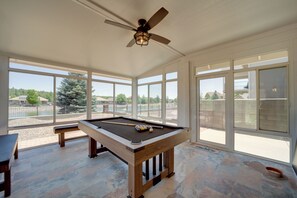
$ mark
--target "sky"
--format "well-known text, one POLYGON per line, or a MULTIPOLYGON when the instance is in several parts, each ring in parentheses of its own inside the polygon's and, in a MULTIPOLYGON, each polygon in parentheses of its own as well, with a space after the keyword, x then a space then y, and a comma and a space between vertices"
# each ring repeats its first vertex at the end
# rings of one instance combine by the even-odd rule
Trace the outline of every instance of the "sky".
MULTIPOLYGON (((50 76, 37 75, 33 74, 22 73, 14 72, 9 72, 9 88, 24 89, 34 89, 38 91, 44 91, 53 92, 54 82, 54 77, 50 76)), ((110 83, 97 82, 93 82, 93 91, 94 89, 93 95, 100 96, 113 96, 113 85, 110 83)), ((13 63, 11 63, 10 67, 20 69, 24 69, 24 68, 42 72, 57 73, 58 70, 49 69, 13 63)), ((123 93, 128 97, 132 95, 131 90, 131 86, 125 85, 116 84, 115 89, 115 95, 123 93)), ((177 97, 177 92, 176 83, 167 83, 167 89, 166 93, 168 97, 173 99, 177 97)), ((156 97, 158 94, 161 98, 161 84, 156 84, 151 86, 150 93, 151 97, 156 97)), ((140 96, 147 95, 147 89, 143 90, 141 87, 138 91, 140 96)), ((63 79, 64 78, 57 77, 56 86, 58 87, 63 79)), ((68 74, 63 71, 60 71, 59 74, 68 74)))
POLYGON ((224 85, 225 78, 223 77, 219 77, 217 78, 213 78, 200 80, 200 96, 204 97, 207 92, 212 92, 216 91, 220 93, 222 93, 224 92, 224 88, 225 84, 224 85))
MULTIPOLYGON (((53 92, 54 80, 54 78, 49 76, 36 75, 32 74, 19 73, 15 72, 10 72, 9 79, 9 88, 13 87, 19 89, 34 89, 38 91, 46 91, 53 92)), ((112 96, 113 94, 113 84, 107 83, 105 83, 93 82, 93 91, 94 89, 93 95, 102 96, 112 96)), ((131 86, 125 85, 116 85, 115 87, 116 95, 117 95, 121 93, 125 94, 127 96, 131 96, 131 86)), ((58 88, 60 84, 63 79, 64 78, 57 78, 57 86, 58 88)))
POLYGON ((34 89, 38 91, 49 91, 53 92, 53 77, 37 75, 21 73, 11 72, 9 74, 9 88, 13 88, 12 87, 19 89, 21 88, 24 89, 34 89))

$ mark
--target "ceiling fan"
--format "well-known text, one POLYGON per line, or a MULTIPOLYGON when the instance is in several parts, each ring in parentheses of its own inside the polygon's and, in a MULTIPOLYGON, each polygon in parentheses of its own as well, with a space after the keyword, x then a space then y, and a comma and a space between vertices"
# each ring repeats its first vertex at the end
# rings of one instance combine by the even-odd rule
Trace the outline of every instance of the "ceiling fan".
POLYGON ((135 44, 143 46, 147 46, 149 42, 149 39, 152 39, 158 42, 165 44, 169 44, 170 40, 161 36, 152 33, 148 33, 148 31, 152 29, 155 26, 169 13, 166 9, 162 7, 147 21, 144 19, 139 19, 138 21, 139 27, 136 29, 132 27, 113 21, 105 19, 105 23, 129 30, 135 31, 134 38, 128 43, 126 47, 131 47, 135 44))

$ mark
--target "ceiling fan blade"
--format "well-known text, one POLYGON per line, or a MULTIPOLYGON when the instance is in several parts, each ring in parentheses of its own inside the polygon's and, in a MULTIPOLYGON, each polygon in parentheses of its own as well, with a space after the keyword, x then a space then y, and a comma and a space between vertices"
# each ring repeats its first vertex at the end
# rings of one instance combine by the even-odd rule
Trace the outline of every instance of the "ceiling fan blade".
POLYGON ((118 27, 123 28, 128 30, 137 31, 135 28, 122 24, 114 21, 108 20, 106 19, 104 22, 108 24, 113 25, 118 27))
POLYGON ((135 39, 133 38, 127 45, 126 47, 132 47, 135 43, 135 39))
POLYGON ((156 41, 167 45, 168 44, 170 43, 170 40, 161 36, 151 33, 150 34, 150 39, 152 39, 156 41))
POLYGON ((169 12, 163 7, 161 8, 149 19, 145 25, 145 27, 149 30, 151 29, 159 23, 169 12))

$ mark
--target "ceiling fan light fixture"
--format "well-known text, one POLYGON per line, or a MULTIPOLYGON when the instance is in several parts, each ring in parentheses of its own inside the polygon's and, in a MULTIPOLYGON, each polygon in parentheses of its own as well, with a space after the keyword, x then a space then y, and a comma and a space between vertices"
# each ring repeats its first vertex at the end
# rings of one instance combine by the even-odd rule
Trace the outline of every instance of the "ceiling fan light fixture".
MULTIPOLYGON (((111 25, 136 32, 134 36, 126 46, 127 47, 132 47, 135 43, 138 45, 142 46, 146 46, 149 44, 149 40, 151 39, 157 42, 167 45, 170 43, 170 40, 161 36, 157 35, 158 34, 148 33, 148 31, 149 31, 163 20, 165 16, 169 13, 164 7, 162 7, 147 21, 142 18, 138 20, 138 25, 140 25, 136 28, 130 26, 125 24, 119 23, 118 22, 106 19, 104 22, 111 25)), ((126 21, 126 23, 128 23, 129 24, 130 23, 126 21)))
POLYGON ((139 31, 134 34, 135 43, 138 45, 143 46, 147 46, 149 42, 150 35, 146 32, 139 31))

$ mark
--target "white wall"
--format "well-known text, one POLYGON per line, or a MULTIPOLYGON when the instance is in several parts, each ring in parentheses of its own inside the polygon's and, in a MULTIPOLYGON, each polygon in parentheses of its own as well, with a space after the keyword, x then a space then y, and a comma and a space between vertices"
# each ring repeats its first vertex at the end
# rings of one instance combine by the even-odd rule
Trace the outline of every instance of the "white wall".
POLYGON ((0 55, 0 135, 5 134, 7 134, 8 122, 7 124, 8 118, 8 85, 9 87, 8 80, 8 72, 9 60, 7 56, 4 56, 0 55))
POLYGON ((189 61, 185 59, 183 59, 179 62, 178 69, 178 118, 178 123, 176 123, 180 126, 190 127, 190 107, 189 102, 190 104, 190 97, 189 99, 190 93, 190 80, 189 82, 190 76, 190 68, 189 61))

